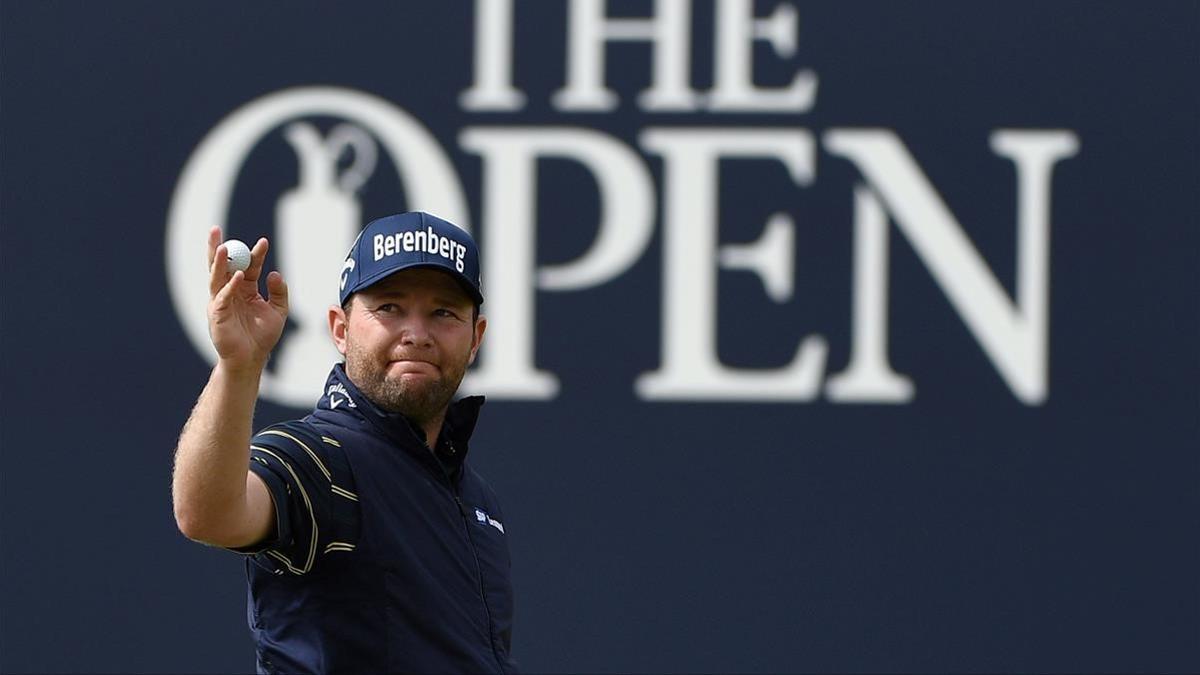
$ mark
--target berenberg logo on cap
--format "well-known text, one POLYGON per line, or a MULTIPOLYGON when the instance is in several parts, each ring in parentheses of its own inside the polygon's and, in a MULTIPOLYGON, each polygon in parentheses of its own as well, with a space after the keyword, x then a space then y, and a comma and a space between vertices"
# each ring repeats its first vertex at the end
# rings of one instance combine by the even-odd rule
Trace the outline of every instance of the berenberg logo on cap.
POLYGON ((422 252, 433 255, 438 255, 454 262, 455 269, 460 273, 464 273, 465 263, 466 247, 450 238, 440 236, 431 226, 424 230, 398 232, 390 235, 376 234, 372 241, 374 262, 401 253, 422 252))

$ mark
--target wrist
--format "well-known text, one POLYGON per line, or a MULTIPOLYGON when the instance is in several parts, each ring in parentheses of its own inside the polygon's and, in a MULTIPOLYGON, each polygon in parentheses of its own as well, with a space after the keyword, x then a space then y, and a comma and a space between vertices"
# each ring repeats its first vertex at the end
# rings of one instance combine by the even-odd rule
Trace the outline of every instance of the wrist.
POLYGON ((219 357, 214 370, 215 374, 231 379, 248 383, 253 382, 256 387, 266 364, 266 359, 232 359, 219 357))

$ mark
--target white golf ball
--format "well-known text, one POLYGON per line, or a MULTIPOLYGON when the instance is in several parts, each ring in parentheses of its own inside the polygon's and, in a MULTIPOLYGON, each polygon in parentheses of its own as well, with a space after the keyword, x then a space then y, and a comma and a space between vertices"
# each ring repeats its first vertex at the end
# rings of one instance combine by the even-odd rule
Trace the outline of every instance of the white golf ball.
POLYGON ((239 240, 233 239, 224 242, 227 252, 228 264, 230 272, 247 270, 251 261, 251 255, 250 250, 246 244, 239 240))

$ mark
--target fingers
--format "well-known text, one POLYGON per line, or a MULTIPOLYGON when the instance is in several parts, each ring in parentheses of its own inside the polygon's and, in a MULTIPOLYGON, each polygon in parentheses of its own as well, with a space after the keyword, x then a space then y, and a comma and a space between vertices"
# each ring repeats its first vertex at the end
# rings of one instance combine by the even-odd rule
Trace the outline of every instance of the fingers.
POLYGON ((268 302, 278 311, 282 314, 286 315, 288 308, 288 288, 281 274, 277 271, 273 271, 268 274, 267 278, 268 302))
POLYGON ((207 263, 209 268, 211 268, 215 257, 215 253, 218 246, 221 242, 221 230, 217 225, 209 229, 207 245, 207 263))
MULTIPOLYGON (((209 230, 208 241, 209 287, 210 297, 215 300, 223 293, 229 292, 243 280, 251 283, 257 293, 257 280, 262 272, 269 247, 267 238, 259 238, 251 250, 251 261, 247 270, 230 275, 227 248, 221 241, 222 234, 220 228, 214 227, 209 230), (232 282, 236 277, 239 283, 232 282)), ((288 307, 287 288, 279 272, 272 272, 268 277, 269 302, 286 315, 288 307)), ((228 298, 220 306, 228 306, 228 298)))
MULTIPOLYGON (((227 247, 221 241, 222 234, 219 227, 212 227, 208 235, 208 255, 210 298, 214 298, 232 277, 229 270, 227 247)), ((262 272, 269 245, 267 238, 259 238, 251 250, 251 261, 243 276, 247 281, 257 282, 262 272)))
MULTIPOLYGON (((210 298, 215 298, 220 291, 225 287, 230 278, 227 256, 227 250, 224 244, 212 247, 212 255, 209 256, 209 270, 210 276, 209 280, 210 294, 210 298)), ((218 230, 217 237, 221 236, 218 230)))
POLYGON ((241 282, 244 281, 244 272, 238 270, 230 278, 228 282, 215 294, 211 305, 212 309, 215 313, 222 313, 228 310, 238 297, 238 288, 241 282))
POLYGON ((269 245, 267 238, 259 238, 251 249, 251 261, 244 275, 248 281, 257 282, 261 273, 269 245))

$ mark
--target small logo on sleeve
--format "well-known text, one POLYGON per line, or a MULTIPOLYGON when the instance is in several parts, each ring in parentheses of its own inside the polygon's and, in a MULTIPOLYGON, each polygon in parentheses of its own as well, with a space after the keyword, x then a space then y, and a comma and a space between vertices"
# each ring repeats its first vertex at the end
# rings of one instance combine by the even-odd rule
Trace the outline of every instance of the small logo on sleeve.
POLYGON ((504 533, 505 531, 503 524, 499 521, 491 517, 485 512, 476 507, 475 512, 476 519, 479 524, 486 524, 496 528, 499 532, 504 533))

